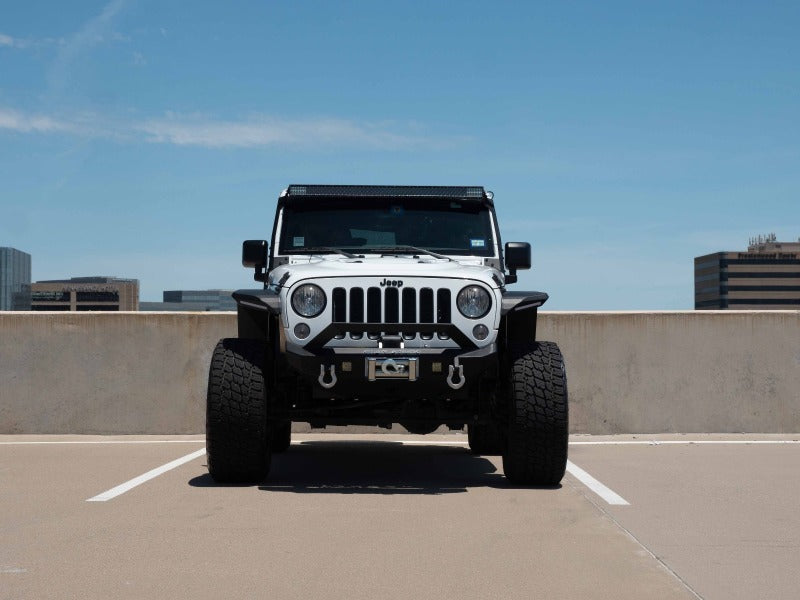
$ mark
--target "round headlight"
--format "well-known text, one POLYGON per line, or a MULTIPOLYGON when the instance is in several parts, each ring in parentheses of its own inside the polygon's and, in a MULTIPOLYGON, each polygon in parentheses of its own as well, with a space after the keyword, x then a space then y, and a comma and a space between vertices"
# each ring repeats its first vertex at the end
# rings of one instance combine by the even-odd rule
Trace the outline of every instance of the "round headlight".
POLYGON ((293 309, 299 314, 307 318, 312 318, 317 316, 324 310, 326 303, 326 297, 324 292, 319 286, 312 284, 303 284, 293 292, 291 301, 293 309))
POLYGON ((468 318, 476 319, 484 316, 489 310, 491 306, 491 295, 483 288, 476 285, 464 287, 458 294, 457 299, 457 306, 462 315, 468 318))

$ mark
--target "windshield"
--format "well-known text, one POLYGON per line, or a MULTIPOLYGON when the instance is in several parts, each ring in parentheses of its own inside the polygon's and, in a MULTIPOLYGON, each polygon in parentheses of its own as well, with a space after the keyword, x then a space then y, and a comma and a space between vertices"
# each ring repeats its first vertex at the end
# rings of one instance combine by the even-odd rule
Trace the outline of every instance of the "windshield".
POLYGON ((413 247, 450 255, 492 256, 494 251, 494 237, 488 208, 479 202, 435 199, 406 198, 378 199, 327 199, 316 202, 284 207, 279 244, 279 254, 325 253, 335 248, 361 253, 376 252, 390 252, 395 248, 413 253, 413 247))

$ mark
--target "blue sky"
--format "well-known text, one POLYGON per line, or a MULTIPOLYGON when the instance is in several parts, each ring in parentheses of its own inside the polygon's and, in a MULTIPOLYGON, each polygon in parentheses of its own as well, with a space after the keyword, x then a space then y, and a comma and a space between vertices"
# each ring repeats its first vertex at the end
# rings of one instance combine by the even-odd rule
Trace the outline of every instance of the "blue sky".
POLYGON ((169 2, 142 0, 51 2, 34 0, 5 6, 0 21, 0 243, 33 254, 33 280, 105 274, 140 279, 142 300, 160 300, 162 289, 248 288, 253 280, 239 264, 241 240, 269 236, 276 196, 290 183, 354 183, 482 185, 494 191, 504 239, 532 242, 534 269, 523 274, 517 287, 547 291, 552 298, 545 308, 563 310, 692 309, 694 255, 745 248, 750 236, 772 232, 786 242, 800 237, 800 6, 797 2, 547 2, 334 2, 169 2))

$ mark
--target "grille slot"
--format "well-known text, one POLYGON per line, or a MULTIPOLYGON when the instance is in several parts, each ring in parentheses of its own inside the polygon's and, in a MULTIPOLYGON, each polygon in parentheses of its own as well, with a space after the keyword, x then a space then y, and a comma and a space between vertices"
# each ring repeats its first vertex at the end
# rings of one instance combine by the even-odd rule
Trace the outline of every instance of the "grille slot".
POLYGON ((346 322, 346 289, 339 287, 333 289, 332 296, 332 320, 336 323, 346 322))
MULTIPOLYGON (((333 322, 338 323, 346 322, 346 289, 339 287, 333 289, 332 296, 332 318, 333 322)), ((343 339, 346 335, 343 333, 334 335, 335 339, 343 339)))
MULTIPOLYGON (((417 304, 416 291, 414 288, 404 288, 402 292, 402 323, 416 323, 417 304)), ((403 339, 410 340, 415 338, 417 334, 411 333, 403 333, 403 339)))
POLYGON ((399 323, 399 290, 394 287, 385 289, 384 316, 383 322, 387 323, 399 323))
POLYGON ((451 323, 451 307, 450 303, 451 299, 451 294, 449 289, 438 289, 437 296, 437 323, 451 323))
MULTIPOLYGON (((367 293, 367 323, 381 323, 381 292, 380 288, 374 287, 369 287, 367 293)), ((379 334, 371 334, 373 333, 367 335, 371 339, 378 339, 379 334)))
MULTIPOLYGON (((384 292, 384 323, 399 323, 399 290, 395 287, 387 287, 384 292)), ((396 330, 387 330, 383 333, 394 336, 400 333, 396 330)))
MULTIPOLYGON (((364 323, 364 290, 361 288, 352 288, 350 291, 350 304, 349 311, 350 311, 350 323, 364 323)), ((361 339, 364 335, 361 333, 350 333, 350 337, 353 339, 361 339)))
POLYGON ((402 323, 416 323, 416 290, 413 288, 404 288, 402 294, 402 323))
MULTIPOLYGON (((420 290, 419 305, 419 319, 421 323, 434 323, 434 294, 432 288, 423 288, 420 290)), ((421 338, 425 340, 430 340, 434 335, 430 333, 421 333, 421 338)))
POLYGON ((361 288, 353 288, 350 292, 350 322, 355 323, 364 323, 364 290, 361 288))
MULTIPOLYGON (((437 292, 437 323, 451 323, 451 293, 449 289, 440 288, 437 292)), ((448 335, 441 333, 438 334, 439 339, 449 339, 448 335)))

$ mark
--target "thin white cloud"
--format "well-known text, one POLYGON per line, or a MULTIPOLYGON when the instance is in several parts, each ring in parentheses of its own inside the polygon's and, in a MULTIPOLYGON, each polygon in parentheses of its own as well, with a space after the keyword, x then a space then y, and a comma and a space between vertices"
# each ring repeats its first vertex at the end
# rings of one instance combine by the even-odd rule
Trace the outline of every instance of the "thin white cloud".
POLYGON ((109 39, 118 41, 122 35, 112 30, 114 20, 124 7, 126 0, 111 0, 98 15, 90 19, 75 33, 64 40, 50 69, 48 77, 50 86, 54 91, 59 92, 65 88, 70 78, 72 64, 84 53, 98 44, 109 39))
POLYGON ((61 38, 46 37, 48 38, 21 38, 2 33, 0 33, 0 48, 5 47, 20 49, 33 50, 54 46, 60 46, 64 44, 64 40, 61 38))
POLYGON ((25 40, 18 38, 13 37, 4 33, 0 33, 0 47, 24 48, 28 46, 29 42, 25 40))
POLYGON ((125 142, 141 142, 216 149, 227 148, 254 148, 275 146, 294 147, 359 147, 389 150, 401 150, 423 146, 446 147, 466 139, 420 134, 418 126, 411 124, 404 126, 394 123, 374 123, 332 118, 283 119, 258 115, 239 120, 217 120, 209 117, 168 114, 164 117, 139 120, 123 121, 94 114, 69 117, 32 114, 0 107, 0 129, 24 133, 65 133, 83 137, 113 139, 125 142))
POLYGON ((8 130, 25 133, 50 133, 71 132, 75 131, 74 125, 48 116, 40 115, 29 115, 8 109, 0 108, 0 129, 8 130))
POLYGON ((152 142, 213 148, 241 148, 283 145, 301 146, 308 145, 354 145, 390 149, 407 147, 433 141, 413 134, 398 133, 386 125, 354 122, 349 120, 328 118, 294 119, 279 119, 257 116, 237 121, 223 121, 192 117, 171 117, 147 120, 136 127, 152 142))

